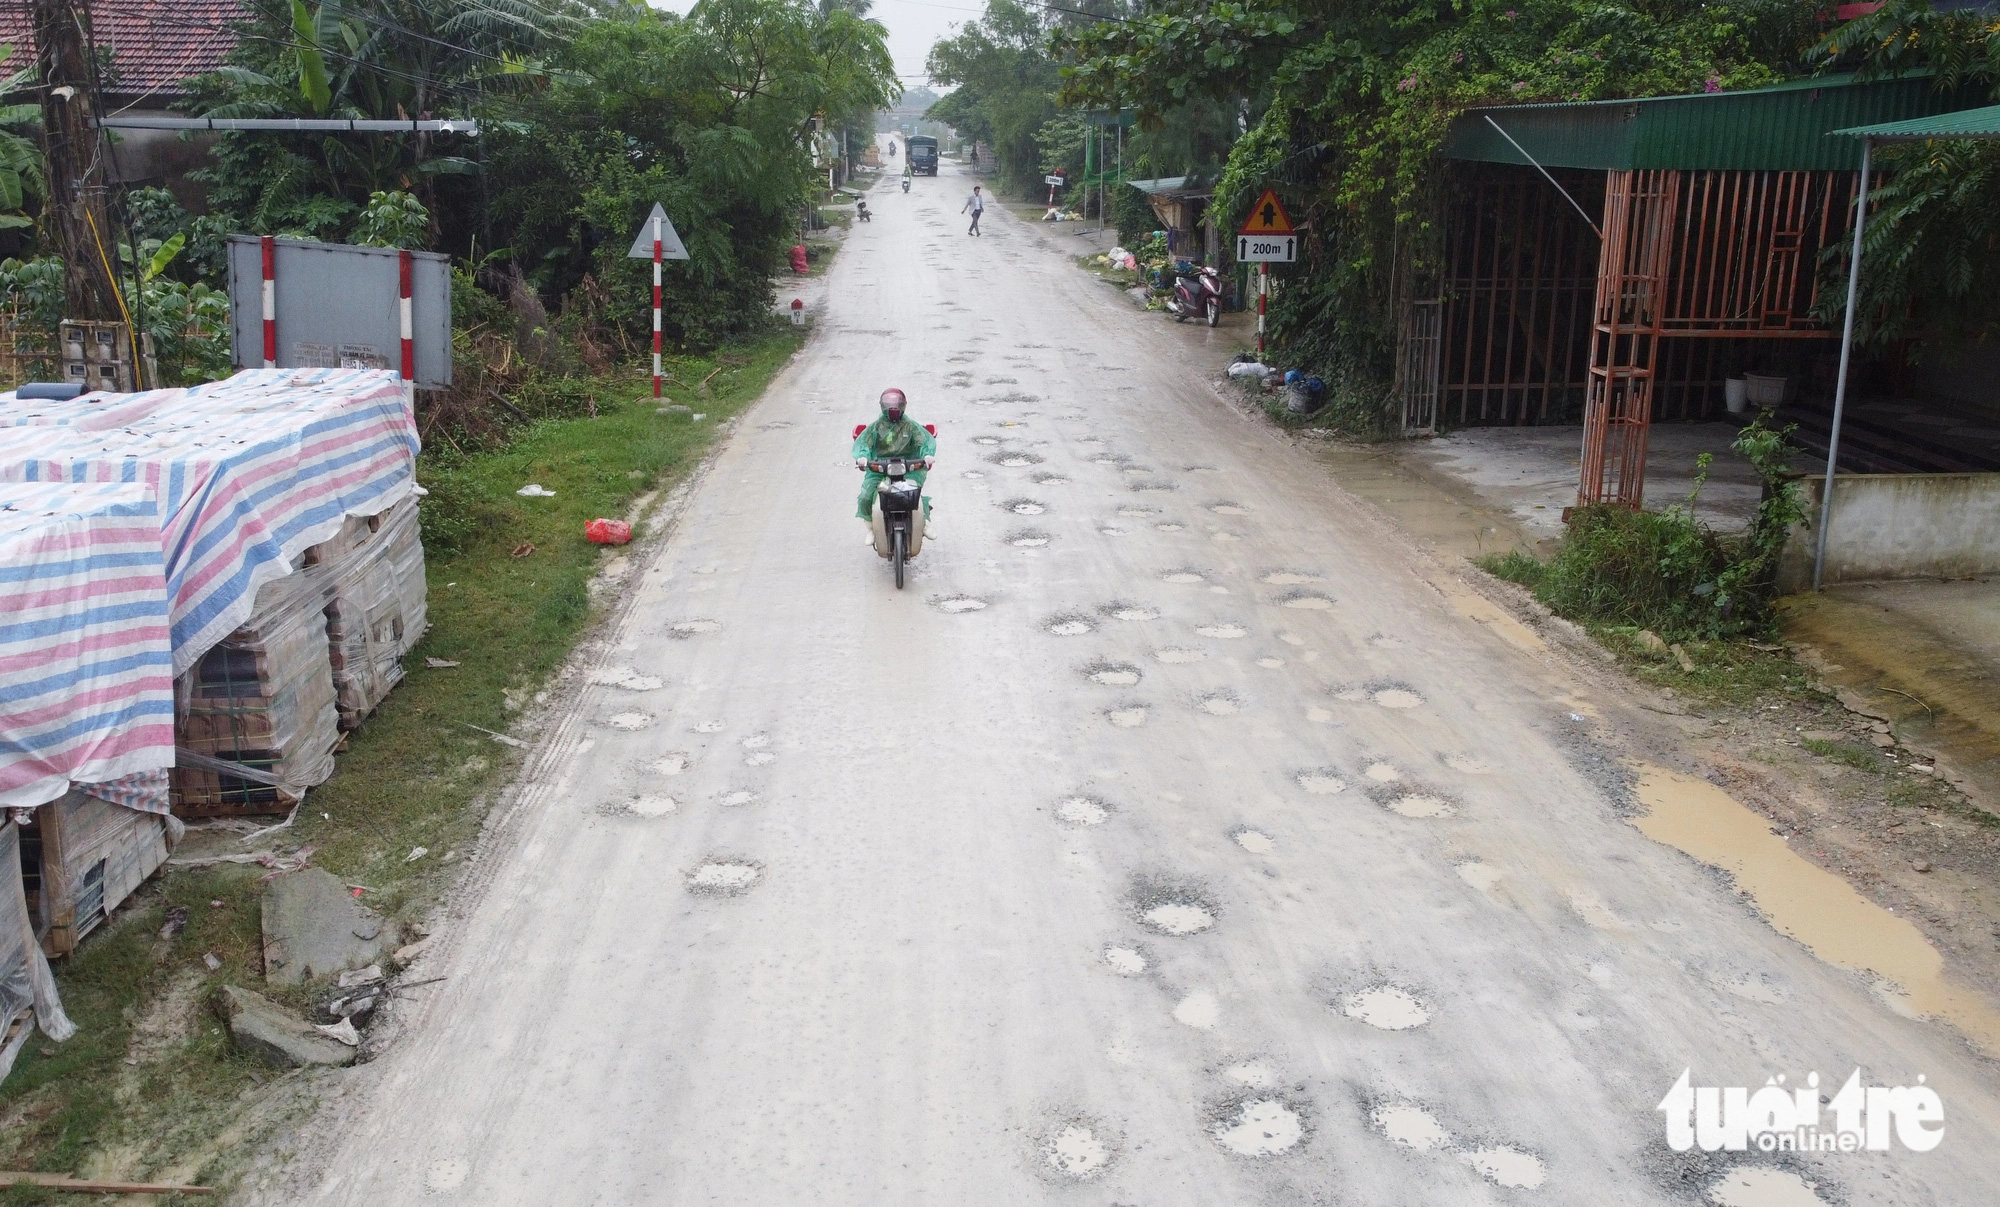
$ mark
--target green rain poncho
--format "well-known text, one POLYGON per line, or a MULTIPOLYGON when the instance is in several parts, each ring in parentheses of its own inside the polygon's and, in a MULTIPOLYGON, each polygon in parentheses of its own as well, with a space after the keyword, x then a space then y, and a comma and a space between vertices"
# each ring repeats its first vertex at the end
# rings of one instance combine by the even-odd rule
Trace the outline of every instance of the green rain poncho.
MULTIPOLYGON (((909 460, 927 460, 935 454, 936 440, 930 433, 906 414, 902 420, 893 422, 884 416, 867 426, 854 441, 852 455, 856 460, 879 461, 894 458, 909 460)), ((885 475, 871 470, 865 473, 857 507, 858 517, 870 520, 875 497, 885 475)), ((921 486, 927 478, 927 470, 914 470, 905 476, 921 486)), ((927 493, 924 498, 925 516, 930 514, 930 500, 927 493)))

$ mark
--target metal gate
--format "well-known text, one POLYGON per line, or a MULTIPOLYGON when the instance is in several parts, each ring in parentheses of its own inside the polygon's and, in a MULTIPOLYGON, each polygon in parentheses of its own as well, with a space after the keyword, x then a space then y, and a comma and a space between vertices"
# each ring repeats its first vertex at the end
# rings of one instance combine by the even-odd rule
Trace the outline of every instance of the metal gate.
POLYGON ((1443 311, 1441 300, 1413 301, 1405 330, 1403 356, 1399 375, 1403 411, 1402 428, 1404 436, 1435 433, 1439 398, 1443 311))

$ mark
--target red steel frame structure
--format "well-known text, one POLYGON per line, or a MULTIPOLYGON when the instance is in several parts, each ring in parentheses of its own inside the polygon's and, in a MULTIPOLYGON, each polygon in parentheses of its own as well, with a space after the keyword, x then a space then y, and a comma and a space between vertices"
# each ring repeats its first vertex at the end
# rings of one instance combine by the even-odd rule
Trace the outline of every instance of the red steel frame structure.
POLYGON ((1647 169, 1608 171, 1604 203, 1603 238, 1593 309, 1578 504, 1613 503, 1633 508, 1642 507, 1648 435, 1663 385, 1680 388, 1683 415, 1694 382, 1694 348, 1668 360, 1674 378, 1661 381, 1663 349, 1687 340, 1705 342, 1712 382, 1715 343, 1723 339, 1833 339, 1838 334, 1809 316, 1817 298, 1817 252, 1845 231, 1854 202, 1854 172, 1647 169))

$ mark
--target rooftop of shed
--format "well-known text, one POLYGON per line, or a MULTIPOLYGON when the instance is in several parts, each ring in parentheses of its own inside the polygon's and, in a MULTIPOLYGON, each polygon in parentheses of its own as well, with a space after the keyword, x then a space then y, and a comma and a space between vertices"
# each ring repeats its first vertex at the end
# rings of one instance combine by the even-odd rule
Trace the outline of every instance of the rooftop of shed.
POLYGON ((1595 101, 1492 106, 1468 110, 1453 121, 1441 152, 1445 158, 1526 165, 1522 150, 1543 166, 1604 170, 1673 169, 1696 170, 1844 170, 1858 167, 1859 149, 1852 138, 1827 137, 1835 130, 1919 118, 1974 107, 1986 99, 1977 90, 1941 91, 1931 76, 1914 74, 1892 79, 1859 80, 1850 74, 1812 77, 1746 90, 1595 101), (1495 126, 1521 145, 1518 150, 1495 126))

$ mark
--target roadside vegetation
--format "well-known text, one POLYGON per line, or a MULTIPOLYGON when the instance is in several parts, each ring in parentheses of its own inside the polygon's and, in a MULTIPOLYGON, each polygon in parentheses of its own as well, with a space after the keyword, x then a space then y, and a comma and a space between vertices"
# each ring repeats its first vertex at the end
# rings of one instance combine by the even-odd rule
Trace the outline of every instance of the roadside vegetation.
MULTIPOLYGON (((163 385, 207 381, 230 373, 224 236, 241 232, 440 251, 452 257, 454 384, 418 395, 430 631, 405 662, 406 679, 340 752, 334 778, 311 791, 289 825, 249 838, 210 829, 181 853, 257 855, 329 869, 410 940, 462 870, 489 807, 519 768, 524 716, 604 607, 592 581, 630 552, 586 543, 588 519, 637 515, 698 466, 721 428, 758 396, 801 339, 774 311, 774 282, 805 230, 825 229, 827 129, 866 129, 898 90, 881 25, 866 18, 867 0, 703 0, 685 18, 617 0, 362 0, 335 5, 254 6, 232 66, 199 80, 191 109, 216 116, 478 117, 482 139, 240 133, 220 138, 207 177, 208 209, 191 214, 165 189, 132 190, 116 204, 127 296, 158 346, 163 385), (691 255, 666 267, 666 399, 650 396, 651 266, 625 253, 653 203, 663 201, 691 255)), ((78 1037, 62 1045, 33 1040, 0 1089, 0 1168, 183 1181, 228 1180, 243 1148, 310 1095, 310 1074, 279 1074, 237 1053, 207 1002, 221 984, 247 985, 305 1013, 328 996, 328 985, 282 988, 263 982, 259 901, 265 865, 169 868, 56 970, 78 1037)), ((0 136, 0 168, 17 171, 22 222, 0 222, 0 296, 22 348, 51 347, 63 304, 62 264, 41 225, 37 165, 15 163, 0 136)), ((56 1191, 12 1188, 0 1204, 58 1202, 56 1191)), ((840 244, 804 239, 818 271, 840 244)))

